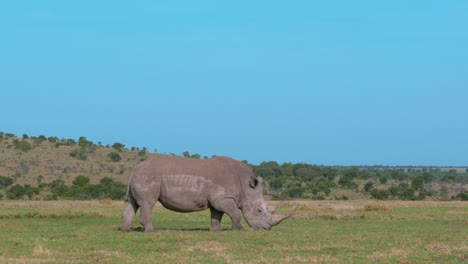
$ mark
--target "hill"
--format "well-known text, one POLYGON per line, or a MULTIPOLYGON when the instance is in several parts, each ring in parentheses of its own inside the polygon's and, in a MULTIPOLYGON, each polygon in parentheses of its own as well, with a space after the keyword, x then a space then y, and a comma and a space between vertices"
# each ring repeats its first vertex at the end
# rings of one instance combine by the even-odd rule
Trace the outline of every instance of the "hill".
MULTIPOLYGON (((13 134, 0 132, 0 198, 20 199, 28 197, 30 199, 53 199, 64 198, 79 199, 106 198, 121 199, 125 193, 125 183, 133 168, 144 159, 163 156, 163 154, 147 152, 146 148, 128 147, 118 142, 111 145, 96 144, 81 136, 78 140, 53 137, 24 135, 20 137, 13 134)), ((301 163, 287 163, 279 164, 273 160, 256 165, 249 164, 257 175, 263 176, 265 194, 274 199, 303 199, 328 200, 367 199, 371 198, 385 200, 444 200, 455 199, 468 200, 468 168, 410 167, 363 166, 358 167, 324 166, 301 163)), ((181 155, 193 158, 203 158, 198 154, 191 154, 187 151, 181 155)))
POLYGON ((12 177, 15 183, 35 185, 42 182, 51 182, 59 178, 69 185, 78 175, 85 175, 90 177, 92 183, 96 183, 104 177, 108 177, 120 182, 126 182, 127 178, 133 167, 143 160, 152 157, 157 157, 161 154, 147 152, 146 149, 133 148, 127 149, 122 143, 115 143, 111 146, 104 146, 88 141, 84 136, 77 140, 69 139, 59 139, 55 137, 47 137, 43 136, 35 137, 30 137, 25 135, 21 138, 16 137, 15 135, 2 133, 0 137, 0 175, 12 177))

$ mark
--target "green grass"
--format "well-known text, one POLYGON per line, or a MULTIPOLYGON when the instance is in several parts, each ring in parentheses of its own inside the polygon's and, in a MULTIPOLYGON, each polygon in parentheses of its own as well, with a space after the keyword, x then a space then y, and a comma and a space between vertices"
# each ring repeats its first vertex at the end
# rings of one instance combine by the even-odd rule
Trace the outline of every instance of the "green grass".
MULTIPOLYGON (((123 202, 100 201, 55 201, 45 202, 8 201, 0 203, 0 263, 285 263, 467 263, 468 256, 468 204, 463 202, 407 202, 331 201, 300 202, 302 207, 295 216, 269 231, 253 231, 244 222, 244 231, 229 231, 231 222, 228 218, 223 219, 223 232, 209 232, 209 211, 185 214, 171 212, 158 205, 155 209, 153 222, 158 231, 154 233, 133 232, 125 233, 116 230, 121 224, 120 216, 124 206, 123 202)), ((293 205, 286 202, 279 212, 286 212, 293 205)), ((134 228, 140 226, 135 219, 134 228)))

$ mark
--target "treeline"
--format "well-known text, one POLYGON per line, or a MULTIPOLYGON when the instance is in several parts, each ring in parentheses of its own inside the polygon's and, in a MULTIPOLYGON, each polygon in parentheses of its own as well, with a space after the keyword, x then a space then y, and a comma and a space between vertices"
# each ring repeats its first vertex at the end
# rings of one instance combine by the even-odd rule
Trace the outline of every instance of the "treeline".
POLYGON ((281 165, 274 161, 270 161, 255 165, 250 165, 256 174, 262 176, 266 181, 266 191, 275 199, 287 199, 296 198, 321 200, 330 199, 345 200, 351 198, 347 195, 337 195, 330 197, 332 190, 346 190, 368 197, 383 200, 393 199, 406 200, 423 200, 429 197, 446 200, 455 199, 468 201, 468 192, 465 188, 468 181, 468 172, 459 173, 455 170, 444 171, 438 168, 434 169, 427 168, 417 169, 412 168, 406 169, 401 168, 395 169, 390 168, 368 167, 363 168, 353 167, 340 167, 320 166, 303 163, 285 163, 281 165), (456 194, 449 195, 449 191, 446 185, 457 185, 461 185, 456 194))
MULTIPOLYGON (((443 200, 457 199, 468 201, 468 192, 466 188, 468 181, 468 169, 462 172, 453 169, 444 171, 440 168, 390 167, 377 166, 371 167, 345 167, 323 166, 301 163, 287 163, 279 164, 274 161, 263 162, 257 166, 244 161, 260 176, 265 180, 264 190, 267 195, 271 195, 273 199, 304 199, 327 200, 332 199, 341 200, 352 199, 356 196, 385 200, 393 199, 406 200, 423 200, 429 198, 443 200)), ((5 196, 9 199, 90 199, 102 198, 121 199, 125 193, 125 184, 115 181, 111 178, 106 177, 100 180, 99 184, 91 184, 88 176, 77 176, 70 186, 60 179, 44 184, 39 177, 37 186, 14 184, 14 178, 4 176, 0 176, 1 199, 5 196)), ((117 142, 111 145, 104 145, 100 142, 96 144, 85 137, 81 137, 77 140, 43 136, 31 137, 25 134, 20 139, 13 134, 0 132, 0 142, 8 139, 8 148, 14 148, 26 152, 46 141, 58 148, 63 145, 72 146, 69 156, 84 161, 99 148, 112 148, 111 152, 106 155, 110 162, 118 162, 122 159, 120 154, 125 151, 130 151, 123 144, 117 142)), ((132 147, 131 151, 136 151, 138 157, 142 160, 146 159, 147 149, 132 147)), ((208 157, 186 151, 180 155, 189 158, 200 159, 208 157)))
MULTIPOLYGON (((73 181, 71 185, 66 185, 64 181, 60 179, 55 180, 49 183, 39 182, 37 186, 32 186, 28 184, 21 185, 19 184, 13 184, 13 179, 10 177, 0 176, 0 188, 4 190, 6 194, 6 198, 13 200, 26 199, 42 199, 47 200, 70 199, 82 200, 95 199, 103 199, 107 198, 115 200, 123 199, 126 192, 126 185, 115 181, 109 177, 102 178, 98 184, 91 184, 89 176, 77 176, 73 181)), ((0 200, 3 199, 3 194, 0 192, 0 200)))
POLYGON ((111 148, 115 150, 107 155, 109 159, 114 162, 118 162, 122 159, 119 153, 125 150, 138 151, 139 157, 144 157, 148 152, 146 148, 131 147, 131 149, 127 149, 124 144, 118 142, 111 144, 103 145, 102 142, 95 143, 82 136, 77 140, 64 138, 60 139, 57 137, 47 137, 43 135, 37 136, 29 136, 23 133, 22 138, 18 138, 15 134, 0 132, 0 141, 12 139, 12 147, 21 151, 26 152, 47 141, 55 145, 56 148, 63 146, 75 146, 77 147, 68 154, 72 157, 81 160, 87 160, 89 154, 94 154, 97 148, 111 148))

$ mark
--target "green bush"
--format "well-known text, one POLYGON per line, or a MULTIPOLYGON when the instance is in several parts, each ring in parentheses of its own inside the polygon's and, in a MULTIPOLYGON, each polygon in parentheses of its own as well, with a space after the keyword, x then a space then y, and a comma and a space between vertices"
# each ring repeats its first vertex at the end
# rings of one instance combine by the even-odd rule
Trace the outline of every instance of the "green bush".
POLYGON ((387 200, 389 198, 390 192, 388 190, 372 189, 370 192, 371 196, 376 199, 383 200, 387 200))
POLYGON ((80 160, 87 160, 87 156, 86 151, 82 148, 78 149, 76 149, 72 151, 69 155, 72 157, 76 158, 80 160))
POLYGON ((20 150, 24 152, 25 152, 29 151, 32 147, 31 143, 30 143, 26 140, 24 140, 24 139, 20 141, 18 139, 14 139, 16 140, 13 140, 13 144, 15 148, 20 150))
POLYGON ((13 182, 13 179, 11 177, 1 176, 0 177, 0 187, 2 188, 6 188, 10 186, 13 182))
POLYGON ((22 199, 25 194, 26 196, 26 188, 24 188, 24 186, 17 184, 15 184, 8 189, 6 193, 8 199, 15 200, 22 199))
POLYGON ((364 191, 366 192, 370 192, 374 187, 373 183, 371 182, 367 182, 364 186, 364 191))
POLYGON ((111 161, 115 162, 119 162, 121 160, 121 156, 116 152, 112 152, 107 155, 110 159, 111 161))

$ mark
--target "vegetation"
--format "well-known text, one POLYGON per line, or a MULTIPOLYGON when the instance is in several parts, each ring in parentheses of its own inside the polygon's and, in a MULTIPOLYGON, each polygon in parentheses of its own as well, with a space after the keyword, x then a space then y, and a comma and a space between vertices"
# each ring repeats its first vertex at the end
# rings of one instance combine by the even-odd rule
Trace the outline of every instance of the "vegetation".
MULTIPOLYGON (((82 136, 78 140, 53 137, 23 135, 20 139, 15 134, 0 132, 0 195, 0 199, 85 199, 104 198, 121 199, 125 190, 125 184, 132 168, 145 159, 162 155, 157 153, 151 153, 145 148, 132 147, 128 149, 121 143, 103 146, 101 142, 96 144, 82 136)), ((272 160, 256 165, 243 161, 264 179, 264 193, 274 199, 286 200, 291 199, 334 200, 361 199, 397 200, 468 200, 468 168, 394 167, 375 166, 349 167, 325 166, 302 163, 287 163, 279 164, 272 160)), ((180 156, 197 159, 208 158, 199 154, 185 151, 180 156)))
MULTIPOLYGON (((223 232, 209 232, 210 219, 209 210, 194 213, 184 214, 168 211, 158 204, 155 209, 154 220, 157 233, 141 233, 137 219, 133 225, 135 232, 123 233, 117 230, 121 223, 121 215, 124 206, 121 201, 102 200, 98 201, 9 201, 0 203, 0 221, 2 228, 0 235, 0 263, 216 263, 465 263, 468 258, 466 229, 468 209, 464 202, 402 201, 311 201, 301 202, 301 208, 294 216, 269 231, 253 231, 243 221, 244 231, 230 231, 230 218, 225 216, 222 223, 223 232)), ((283 203, 278 213, 287 212, 293 204, 283 203)))

